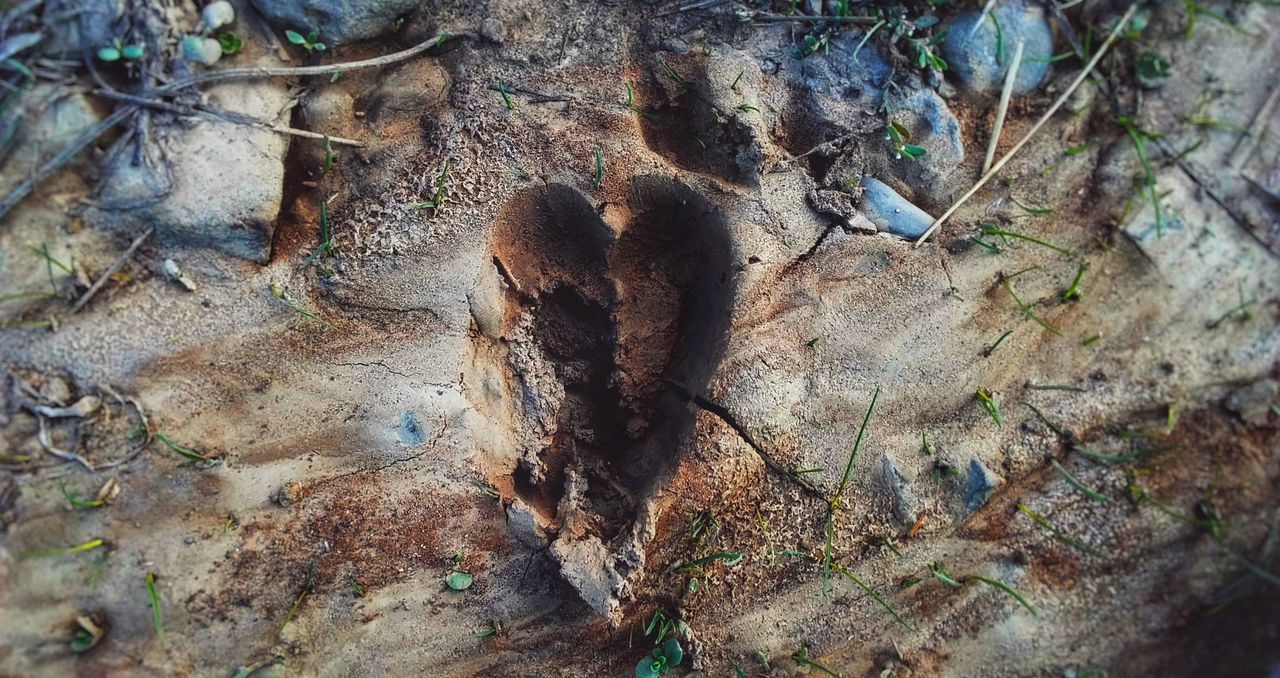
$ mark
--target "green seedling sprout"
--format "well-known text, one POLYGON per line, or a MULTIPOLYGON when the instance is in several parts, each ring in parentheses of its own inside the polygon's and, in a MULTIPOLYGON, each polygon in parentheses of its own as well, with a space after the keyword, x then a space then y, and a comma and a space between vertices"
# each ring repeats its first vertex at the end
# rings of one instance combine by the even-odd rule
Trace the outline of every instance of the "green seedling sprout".
POLYGON ((995 52, 996 63, 1001 66, 1004 62, 1005 52, 1003 31, 999 20, 994 12, 988 12, 986 16, 991 20, 994 26, 996 39, 995 52))
POLYGON ((926 148, 908 143, 911 137, 910 133, 907 129, 891 119, 887 119, 885 139, 889 143, 895 154, 895 158, 918 159, 927 153, 926 148))
POLYGON ((179 444, 175 442, 162 432, 156 432, 155 436, 166 448, 188 460, 199 463, 208 464, 216 463, 216 460, 206 456, 194 449, 179 444))
POLYGON ((239 52, 243 46, 243 40, 236 34, 232 32, 226 32, 217 36, 217 40, 224 56, 230 56, 239 52))
POLYGON ((975 398, 982 406, 986 412, 997 425, 998 427, 1002 427, 1003 423, 1003 418, 998 405, 992 396, 982 389, 978 389, 975 393, 975 398))
POLYGON ((1069 432, 1065 431, 1050 420, 1043 412, 1033 405, 1024 401, 1023 404, 1033 411, 1036 416, 1043 423, 1052 431, 1061 438, 1066 439, 1071 439, 1069 432))
POLYGON ((1053 213, 1054 209, 1051 207, 1043 207, 1026 205, 1017 199, 1016 197, 1010 196, 1010 200, 1017 206, 1032 215, 1041 215, 1053 213))
POLYGON ((1082 340, 1082 346, 1089 346, 1102 338, 1102 334, 1094 334, 1089 336, 1082 340))
POLYGON ((929 566, 929 571, 933 577, 948 587, 953 588, 960 588, 962 584, 950 576, 945 570, 940 563, 934 563, 929 566))
POLYGON ((833 563, 832 568, 838 573, 844 576, 854 583, 857 587, 876 601, 878 605, 892 616, 897 623, 909 630, 915 630, 912 626, 904 620, 898 612, 877 592, 860 579, 854 575, 845 568, 837 564, 833 563))
POLYGON ((1080 264, 1073 280, 1069 287, 1061 296, 1061 301, 1066 302, 1072 300, 1079 300, 1083 297, 1080 287, 1086 268, 1085 264, 1080 264))
POLYGON ((720 524, 713 512, 709 510, 701 510, 690 520, 689 529, 689 540, 697 548, 705 547, 718 531, 720 524))
POLYGON ((296 597, 278 631, 277 636, 281 634, 292 620, 294 619, 301 605, 313 588, 314 581, 315 565, 313 560, 308 566, 302 589, 296 597))
POLYGON ((319 41, 319 36, 316 31, 312 31, 305 36, 293 30, 286 30, 285 33, 287 39, 290 43, 301 46, 309 52, 316 51, 323 51, 327 49, 325 43, 319 41))
MULTIPOLYGON (((1184 35, 1186 39, 1190 39, 1198 17, 1203 16, 1225 26, 1231 30, 1245 36, 1257 38, 1258 35, 1246 30, 1223 15, 1213 11, 1193 0, 1182 0, 1187 16, 1187 22, 1184 35)), ((1260 4, 1275 4, 1273 0, 1250 0, 1256 1, 1260 4)))
POLYGON ((458 591, 463 591, 471 587, 474 581, 473 575, 464 571, 454 571, 445 577, 445 583, 451 590, 458 591))
POLYGON ((806 342, 806 346, 810 348, 815 348, 820 341, 820 337, 814 337, 806 342))
POLYGON ((981 247, 989 253, 992 254, 998 254, 1002 251, 998 245, 986 241, 980 238, 977 234, 970 235, 970 240, 981 247))
POLYGON ((53 268, 56 267, 60 270, 69 275, 73 274, 72 268, 58 260, 50 254, 47 244, 43 243, 40 247, 31 246, 31 250, 44 260, 50 287, 52 291, 50 296, 56 295, 58 291, 58 287, 54 277, 53 268))
POLYGON ((847 464, 836 492, 828 503, 826 526, 826 535, 823 561, 822 594, 826 598, 830 588, 830 574, 832 563, 832 550, 834 538, 834 530, 835 516, 839 503, 848 484, 854 462, 875 405, 880 391, 878 386, 874 392, 850 453, 847 464))
POLYGON ((332 151, 332 146, 330 137, 328 135, 324 135, 323 140, 323 149, 324 153, 322 165, 322 171, 325 173, 331 172, 334 161, 334 155, 332 151))
POLYGON ((1120 117, 1115 120, 1123 129, 1132 142, 1134 146, 1143 171, 1143 182, 1140 191, 1146 195, 1153 207, 1157 237, 1161 237, 1163 232, 1163 218, 1155 176, 1147 157, 1145 146, 1145 141, 1149 139, 1157 139, 1160 135, 1148 133, 1138 128, 1135 119, 1126 117, 1120 117))
POLYGON ((718 561, 727 567, 732 567, 738 565, 742 559, 742 553, 735 551, 718 551, 710 554, 682 564, 675 568, 679 572, 688 574, 701 572, 704 566, 718 561))
POLYGON ((595 172, 593 178, 593 187, 597 188, 602 184, 604 173, 604 163, 601 151, 601 149, 597 146, 594 151, 595 172))
POLYGON ((507 110, 515 110, 515 105, 508 92, 505 86, 500 81, 496 83, 496 88, 502 99, 507 110))
POLYGON ((674 82, 681 87, 687 86, 685 79, 678 74, 665 60, 660 58, 658 61, 659 68, 674 82))
POLYGON ((1171 63, 1158 53, 1153 51, 1145 51, 1138 54, 1134 62, 1134 70, 1135 80, 1143 87, 1151 89, 1163 86, 1167 81, 1170 75, 1171 63))
POLYGON ((1085 393, 1089 391, 1085 388, 1064 384, 1038 384, 1028 380, 1024 385, 1028 390, 1043 391, 1061 391, 1079 393, 1085 393))
MULTIPOLYGON (((861 590, 872 598, 901 625, 909 630, 915 629, 903 619, 899 613, 876 591, 847 569, 835 562, 830 562, 830 569, 847 578, 861 590)), ((817 558, 808 553, 792 549, 785 549, 779 553, 785 556, 804 559, 813 562, 817 562, 817 558)), ((886 541, 888 546, 896 552, 891 543, 886 541)))
POLYGON ((296 302, 288 298, 282 289, 273 282, 269 284, 269 290, 272 296, 292 311, 306 319, 318 322, 331 328, 332 324, 308 311, 296 302))
MULTIPOLYGON (((331 256, 335 253, 332 244, 331 235, 327 207, 327 203, 322 201, 320 205, 319 218, 319 245, 315 251, 309 256, 303 266, 305 268, 310 266, 316 262, 322 254, 331 256)), ((321 272, 328 276, 328 270, 322 267, 321 272)))
POLYGON ((683 650, 676 638, 669 638, 659 646, 654 648, 650 654, 640 660, 635 669, 634 675, 638 678, 655 678, 666 674, 672 668, 679 665, 683 658, 683 650))
POLYGON ((985 235, 1019 239, 1028 242, 1047 248, 1064 255, 1068 257, 1073 257, 1077 255, 1074 251, 1025 234, 999 228, 993 224, 986 222, 980 223, 980 229, 985 235))
POLYGON ((1237 281, 1237 285, 1240 302, 1223 314, 1206 324, 1207 329, 1213 330, 1232 317, 1238 317, 1241 322, 1247 321, 1251 316, 1249 309, 1257 302, 1256 298, 1251 297, 1246 300, 1242 282, 1237 281))
POLYGON ((797 665, 810 667, 834 678, 840 678, 839 674, 827 667, 809 657, 806 645, 801 644, 800 648, 793 653, 791 658, 797 665))
POLYGON ((736 109, 744 113, 751 112, 759 113, 760 109, 752 105, 744 103, 737 106, 736 109))
POLYGON ((758 507, 756 509, 756 518, 757 522, 760 527, 769 552, 769 560, 771 564, 776 562, 778 553, 772 540, 768 526, 758 507))
POLYGON ((113 39, 112 44, 97 50, 96 55, 98 59, 104 62, 113 62, 118 61, 122 58, 129 61, 136 61, 142 58, 144 54, 144 47, 140 44, 124 44, 121 38, 118 37, 113 39))
POLYGON ((982 355, 985 357, 990 357, 994 352, 1007 338, 1013 334, 1013 330, 1008 330, 1001 335, 993 344, 982 351, 982 355))
POLYGON ((90 617, 86 615, 78 615, 76 619, 77 627, 73 634, 70 649, 77 654, 86 652, 94 647, 105 634, 105 630, 90 617))
POLYGON ((473 485, 476 489, 478 493, 488 498, 496 500, 501 500, 501 495, 499 492, 488 485, 477 481, 473 481, 473 485))
POLYGON ((1034 321, 1047 331, 1056 336, 1061 336, 1061 332, 1039 316, 1030 305, 1026 304, 1018 297, 1011 284, 1011 279, 1017 275, 1026 271, 1022 271, 1009 276, 1001 275, 1000 283, 1006 290, 1021 310, 1025 317, 1034 321))
POLYGON ((730 89, 735 91, 742 78, 744 74, 744 71, 740 71, 730 85, 730 89))
POLYGON ((995 588, 1003 592, 1013 598, 1034 616, 1038 614, 1034 607, 1029 604, 1024 598, 1008 585, 998 580, 976 575, 967 575, 963 581, 975 580, 995 588))
POLYGON ((1069 472, 1056 459, 1050 459, 1051 464, 1068 483, 1076 490, 1090 499, 1097 502, 1104 503, 1108 500, 1105 495, 1093 489, 1076 478, 1069 472))
POLYGON ((72 510, 87 510, 104 506, 106 502, 102 499, 85 500, 79 498, 77 493, 67 488, 65 482, 59 481, 59 488, 64 498, 72 510))
POLYGON ((855 48, 851 58, 852 63, 857 63, 859 53, 872 36, 882 27, 886 25, 886 21, 882 19, 878 21, 865 33, 855 48))
POLYGON ((1057 540, 1088 555, 1105 558, 1104 554, 1080 542, 1052 524, 1038 513, 1024 504, 1018 502, 1017 509, 1024 514, 1031 518, 1039 525, 1048 531, 1057 540))
POLYGON ((151 612, 153 627, 157 636, 163 638, 164 632, 159 598, 155 584, 155 576, 152 572, 148 571, 145 576, 146 590, 151 612))
POLYGON ((79 544, 64 548, 45 549, 25 552, 19 556, 23 558, 36 558, 59 557, 80 553, 102 547, 105 543, 103 539, 97 538, 79 544))
POLYGON ((882 542, 886 548, 887 548, 894 554, 899 557, 903 555, 899 549, 895 546, 891 538, 887 536, 882 537, 882 542))
POLYGON ((932 456, 934 452, 933 447, 928 440, 926 432, 921 431, 921 441, 922 445, 921 450, 925 456, 932 456))

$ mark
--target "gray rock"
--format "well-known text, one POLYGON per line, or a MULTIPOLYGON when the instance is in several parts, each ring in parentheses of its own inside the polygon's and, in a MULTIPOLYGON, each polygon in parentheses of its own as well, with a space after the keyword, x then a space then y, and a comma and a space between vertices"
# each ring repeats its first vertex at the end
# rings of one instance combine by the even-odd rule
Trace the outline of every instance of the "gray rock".
POLYGON ((0 156, 4 163, 4 171, 0 173, 0 191, 6 194, 29 176, 33 170, 85 130, 99 122, 101 117, 87 96, 58 85, 41 83, 29 90, 21 99, 21 108, 16 115, 5 116, 15 124, 0 140, 0 156))
POLYGON ((43 22, 50 35, 44 42, 43 50, 49 55, 61 58, 79 58, 86 50, 91 53, 98 48, 109 46, 121 27, 118 23, 124 11, 125 0, 51 0, 44 3, 43 22))
POLYGON ((860 207, 870 220, 881 230, 907 238, 918 238, 927 230, 934 220, 931 216, 904 198, 886 184, 868 176, 862 182, 863 192, 860 207))
POLYGON ((481 22, 479 31, 482 38, 489 41, 500 45, 505 40, 505 27, 501 21, 492 17, 487 17, 481 22))
POLYGON ((390 30, 394 21, 418 7, 418 0, 252 0, 253 4, 273 24, 281 30, 292 30, 305 35, 312 31, 318 32, 320 41, 332 46, 367 39, 390 30))
MULTIPOLYGON (((105 179, 94 209, 86 212, 86 222, 96 227, 135 234, 154 225, 159 244, 210 247, 241 258, 265 263, 269 258, 272 239, 283 196, 284 162, 289 138, 267 129, 203 118, 190 124, 176 123, 157 128, 144 148, 144 159, 138 163, 133 152, 116 153, 103 168, 105 179)), ((222 84, 208 89, 211 104, 269 121, 286 120, 291 100, 283 84, 270 81, 222 84)))
POLYGON ((1270 410, 1273 404, 1280 406, 1280 402, 1277 398, 1280 394, 1280 384, 1271 379, 1262 379, 1254 383, 1237 389, 1230 393, 1225 402, 1226 407, 1239 415, 1242 420, 1248 424, 1256 426, 1261 426, 1267 423, 1270 410))
POLYGON ((981 13, 976 11, 963 13, 950 21, 947 37, 943 44, 943 55, 949 66, 948 73, 954 76, 962 88, 974 93, 998 93, 1002 87, 1004 77, 1018 40, 1024 40, 1024 52, 1014 87, 1015 93, 1027 93, 1036 88, 1046 76, 1053 47, 1052 33, 1044 10, 1037 4, 1016 0, 995 8, 992 13, 1000 25, 1004 51, 1003 62, 997 62, 997 33, 994 22, 988 17, 974 30, 981 13))
POLYGON ((895 516, 901 523, 910 524, 915 520, 917 512, 917 502, 913 492, 905 479, 898 470, 889 456, 886 454, 882 456, 882 479, 891 495, 891 504, 895 516))
POLYGON ((1001 478, 985 467, 980 460, 972 458, 968 466, 968 473, 964 493, 964 500, 966 508, 970 511, 976 510, 984 504, 992 491, 1002 482, 1001 478))
POLYGON ((912 135, 911 142, 926 148, 926 155, 914 160, 905 160, 897 165, 909 174, 911 169, 923 169, 921 180, 932 181, 939 177, 944 177, 964 161, 964 150, 959 121, 939 95, 931 89, 923 88, 914 92, 899 105, 895 112, 895 120, 906 127, 912 135))

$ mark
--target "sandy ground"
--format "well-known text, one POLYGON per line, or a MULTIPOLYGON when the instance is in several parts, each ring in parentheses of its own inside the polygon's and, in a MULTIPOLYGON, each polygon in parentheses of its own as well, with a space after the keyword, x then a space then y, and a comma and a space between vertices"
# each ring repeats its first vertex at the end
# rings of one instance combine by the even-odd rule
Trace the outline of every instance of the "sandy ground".
MULTIPOLYGON (((656 609, 680 621, 685 660, 672 674, 816 675, 797 652, 842 675, 1263 675, 1280 660, 1274 533, 1279 527, 1280 232, 1277 205, 1234 169, 1240 136, 1276 86, 1280 9, 1249 3, 1228 7, 1239 30, 1201 16, 1187 39, 1185 7, 1165 4, 1101 66, 1111 85, 1088 83, 1004 171, 922 246, 870 227, 856 198, 862 177, 881 178, 935 216, 977 180, 995 103, 941 83, 964 156, 940 159, 945 140, 922 135, 928 163, 891 157, 874 67, 841 69, 860 32, 803 61, 793 60, 795 26, 742 24, 729 7, 667 14, 672 5, 515 2, 445 5, 414 15, 395 36, 332 51, 326 61, 370 57, 499 19, 504 41, 464 37, 397 67, 298 81, 293 126, 363 141, 365 148, 339 147, 327 173, 320 143, 295 138, 285 161, 284 198, 267 263, 251 262, 159 232, 80 313, 59 297, 5 303, 0 352, 8 372, 0 402, 0 673, 7 675, 227 675, 253 667, 262 675, 627 675, 654 644, 644 632, 656 609), (36 393, 46 401, 101 397, 92 417, 49 419, 49 444, 82 454, 94 472, 42 450, 36 393), (1154 174, 1160 217, 1136 187, 1140 162, 1116 116, 1136 114, 1154 174), (1139 91, 1127 77, 1136 54, 1155 47, 1175 66, 1166 86, 1139 91), (78 614, 107 629, 98 647, 79 655, 68 649, 78 614), (69 510, 63 487, 89 499, 109 478, 121 490, 106 507, 69 510), (984 221, 1055 245, 990 235, 995 254, 971 239, 984 221), (839 501, 832 503, 874 392, 877 399, 839 501), (321 203, 331 224, 333 253, 314 257, 321 203), (161 273, 169 257, 198 285, 192 293, 161 273), (156 634, 146 575, 152 572, 164 634, 156 634), (95 540, 104 545, 69 555, 36 554, 95 540), (157 435, 216 461, 186 461, 157 435), (445 578, 465 570, 470 588, 452 591, 445 578), (1061 301, 1081 269, 1080 299, 1061 301), (444 185, 441 209, 405 207, 433 199, 444 185), (1007 584, 1019 601, 974 576, 1007 584), (993 397, 999 422, 974 395, 993 397), (846 216, 817 207, 825 194, 846 216)), ((0 225, 3 292, 49 286, 40 247, 101 273, 136 235, 92 229, 88 197, 98 153, 48 180, 0 225)), ((1079 71, 1073 59, 1012 105, 1002 148, 1020 137, 1079 71)), ((1242 165, 1261 186, 1280 187, 1280 146, 1269 132, 1242 165)), ((902 91, 934 91, 916 67, 887 59, 902 91)), ((1109 11, 1069 14, 1102 32, 1109 11)))

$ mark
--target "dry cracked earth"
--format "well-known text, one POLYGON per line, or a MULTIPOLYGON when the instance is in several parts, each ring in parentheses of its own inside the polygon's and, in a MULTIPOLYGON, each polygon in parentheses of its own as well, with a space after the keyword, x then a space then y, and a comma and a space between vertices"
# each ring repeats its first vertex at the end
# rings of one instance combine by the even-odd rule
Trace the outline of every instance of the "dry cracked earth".
MULTIPOLYGON (((242 51, 194 72, 336 64, 380 57, 450 34, 409 59, 343 72, 212 81, 137 111, 43 181, 0 222, 0 673, 4 675, 630 675, 654 647, 659 612, 685 654, 669 675, 1266 676, 1280 669, 1280 397, 1280 146, 1270 114, 1280 82, 1280 7, 1246 2, 1152 5, 1014 159, 921 246, 912 237, 978 181, 1004 72, 984 83, 939 44, 951 67, 923 70, 895 26, 798 21, 788 4, 507 1, 408 3, 375 31, 313 52, 287 40, 280 19, 234 2, 242 51), (1171 71, 1160 83, 1135 84, 1134 69, 1152 51, 1171 71), (907 158, 885 134, 890 121, 926 153, 907 158), (280 126, 329 136, 330 142, 278 132, 280 126), (256 126, 208 111, 253 115, 256 126)), ((1031 80, 1015 87, 999 149, 1006 153, 1083 71, 1070 43, 1096 51, 1128 4, 999 2, 1001 68, 1024 29, 1031 80)), ((95 76, 71 66, 31 86, 0 180, 6 194, 79 133, 132 104, 101 93, 131 83, 136 71, 99 63, 95 76)), ((114 27, 123 35, 195 29, 195 5, 129 1, 114 27)), ((991 53, 994 31, 965 28, 981 6, 906 7, 919 31, 949 29, 991 53)), ((800 2, 799 16, 832 9, 800 2)))

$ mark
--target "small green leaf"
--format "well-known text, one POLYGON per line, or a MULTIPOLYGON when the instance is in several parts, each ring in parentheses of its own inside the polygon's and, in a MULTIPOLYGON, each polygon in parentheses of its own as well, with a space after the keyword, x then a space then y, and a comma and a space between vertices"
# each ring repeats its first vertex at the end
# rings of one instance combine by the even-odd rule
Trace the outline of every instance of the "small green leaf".
POLYGON ((914 159, 924 156, 927 152, 925 148, 911 144, 905 144, 900 148, 901 155, 914 159))
POLYGON ((456 571, 449 574, 445 579, 445 581, 449 588, 456 591, 463 591, 471 587, 473 580, 473 576, 466 572, 456 571))
POLYGON ((121 54, 126 60, 136 60, 141 59, 144 53, 143 45, 133 44, 122 47, 121 54))
POLYGON ((286 30, 285 33, 286 37, 290 43, 300 45, 306 44, 307 40, 303 35, 291 30, 286 30))
POLYGON ((323 51, 327 49, 326 44, 321 42, 313 43, 312 48, 317 51, 323 51))
POLYGON ((223 55, 232 55, 240 51, 243 45, 242 39, 234 33, 228 32, 218 36, 217 39, 222 49, 223 55))
POLYGON ((162 621, 159 597, 155 585, 155 577, 153 573, 148 571, 145 576, 147 594, 151 610, 152 620, 154 629, 158 637, 163 637, 164 631, 162 621))
POLYGON ((655 668, 656 661, 651 656, 646 656, 639 661, 635 668, 635 678, 658 678, 660 675, 658 668, 655 668))
POLYGON ((1159 88, 1169 79, 1171 64, 1157 52, 1147 51, 1138 55, 1135 62, 1135 75, 1139 84, 1147 88, 1159 88))
POLYGON ((683 650, 678 640, 669 637, 663 644, 661 648, 663 656, 665 657, 668 666, 678 666, 681 662, 683 658, 683 650))
POLYGON ((163 445, 171 451, 191 461, 207 463, 215 461, 193 449, 179 444, 171 440, 168 436, 163 433, 158 432, 154 435, 163 445))
POLYGON ((113 47, 105 47, 99 49, 97 52, 97 56, 101 61, 108 62, 118 61, 121 57, 121 51, 113 47))
POLYGON ((959 588, 961 584, 949 575, 940 564, 935 563, 929 567, 932 575, 945 585, 951 588, 959 588))
POLYGON ((73 652, 82 653, 90 649, 96 644, 95 639, 91 633, 84 629, 77 629, 70 646, 73 652))
POLYGON ((318 31, 312 31, 307 35, 305 39, 307 43, 311 43, 314 47, 318 40, 318 31))

